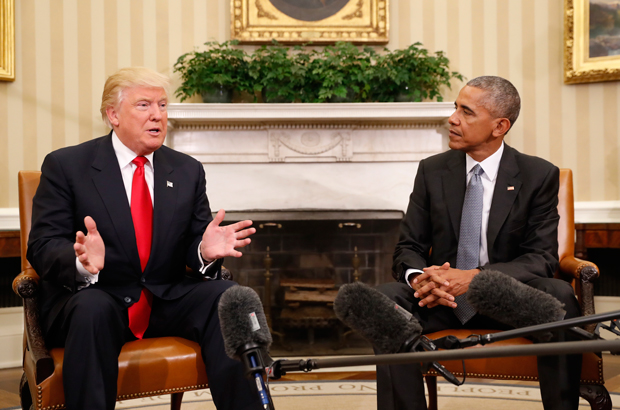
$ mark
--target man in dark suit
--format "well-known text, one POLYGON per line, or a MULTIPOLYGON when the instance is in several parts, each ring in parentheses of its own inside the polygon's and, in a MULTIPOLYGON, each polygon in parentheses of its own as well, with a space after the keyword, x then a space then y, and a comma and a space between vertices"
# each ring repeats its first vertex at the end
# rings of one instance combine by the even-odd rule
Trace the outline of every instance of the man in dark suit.
POLYGON ((39 188, 34 198, 32 226, 28 247, 28 259, 41 277, 42 322, 47 343, 65 347, 63 378, 67 408, 71 410, 114 409, 117 390, 118 356, 124 343, 134 339, 174 335, 200 343, 214 402, 218 409, 262 409, 255 387, 244 378, 242 364, 226 357, 217 311, 219 296, 235 283, 221 280, 220 268, 223 256, 242 256, 236 249, 248 244, 255 230, 247 220, 221 228, 224 210, 212 218, 206 191, 205 173, 201 164, 190 157, 163 146, 167 130, 167 77, 146 68, 128 68, 119 71, 106 80, 101 107, 102 118, 114 130, 106 136, 50 153, 44 160, 39 188), (185 273, 187 265, 196 273, 192 276, 185 273))
MULTIPOLYGON (((580 316, 580 307, 569 284, 553 278, 558 266, 558 245, 557 241, 559 169, 545 160, 520 153, 503 142, 504 137, 517 119, 520 108, 520 98, 514 86, 505 79, 490 76, 473 79, 461 90, 455 103, 455 111, 449 119, 449 151, 421 161, 394 256, 393 269, 397 282, 381 285, 379 289, 413 314, 423 327, 425 333, 451 328, 508 328, 472 310, 470 315, 460 313, 467 305, 463 298, 473 277, 485 269, 500 271, 526 284, 551 294, 565 304, 566 318, 580 316), (477 207, 471 207, 472 200, 465 197, 472 179, 480 198, 477 207), (461 262, 469 251, 465 243, 471 242, 471 233, 475 238, 469 252, 473 264, 466 265, 461 262), (469 221, 478 218, 478 224, 473 230, 469 221)), ((581 368, 581 355, 539 358, 538 366, 542 398, 545 409, 576 409, 578 405, 579 379, 581 368)), ((425 409, 424 385, 419 365, 377 366, 379 409, 425 409)))

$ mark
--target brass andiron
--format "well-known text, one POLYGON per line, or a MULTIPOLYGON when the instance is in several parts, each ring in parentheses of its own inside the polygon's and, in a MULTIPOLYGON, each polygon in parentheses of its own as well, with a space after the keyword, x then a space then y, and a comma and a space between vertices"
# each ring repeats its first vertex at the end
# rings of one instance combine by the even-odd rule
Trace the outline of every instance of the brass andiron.
POLYGON ((265 278, 264 285, 264 302, 263 300, 264 310, 265 314, 268 325, 272 332, 271 304, 271 278, 273 275, 270 271, 272 264, 272 259, 270 256, 270 248, 271 247, 267 246, 266 251, 266 255, 264 258, 264 265, 265 269, 264 278, 265 278))
MULTIPOLYGON (((354 255, 351 261, 353 269, 353 282, 358 282, 361 276, 359 272, 360 263, 360 259, 358 255, 358 249, 356 245, 354 248, 354 255)), ((337 227, 341 229, 350 228, 354 228, 359 229, 363 226, 359 223, 355 222, 340 222, 337 227)))
POLYGON ((273 275, 270 271, 272 264, 273 259, 270 256, 270 248, 271 247, 267 246, 266 251, 266 255, 264 259, 265 274, 264 275, 265 280, 264 283, 264 295, 263 305, 267 323, 269 327, 271 334, 279 337, 280 342, 285 349, 290 350, 283 342, 284 334, 273 330, 271 311, 271 279, 273 275))
POLYGON ((356 245, 354 248, 354 256, 352 257, 353 277, 354 282, 358 282, 359 280, 360 275, 359 273, 360 259, 358 255, 358 249, 356 245))
MULTIPOLYGON (((358 282, 360 278, 359 268, 360 266, 360 258, 358 254, 358 250, 357 246, 354 246, 354 254, 351 260, 353 271, 353 282, 358 282)), ((355 333, 353 330, 343 331, 343 329, 339 327, 339 344, 338 348, 344 348, 347 344, 347 339, 350 335, 355 333)), ((361 223, 347 222, 339 223, 338 227, 342 229, 343 228, 354 228, 361 229, 361 223)))

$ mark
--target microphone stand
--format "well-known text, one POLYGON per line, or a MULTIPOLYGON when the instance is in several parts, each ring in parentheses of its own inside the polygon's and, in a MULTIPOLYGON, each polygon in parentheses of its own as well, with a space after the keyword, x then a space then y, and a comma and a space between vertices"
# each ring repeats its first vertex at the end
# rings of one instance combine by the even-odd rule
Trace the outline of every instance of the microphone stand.
POLYGON ((482 335, 472 335, 464 339, 459 339, 454 336, 449 335, 432 341, 438 347, 444 349, 456 349, 485 344, 506 340, 519 337, 530 336, 545 333, 556 330, 568 330, 576 334, 585 339, 601 339, 598 335, 589 333, 578 327, 588 324, 601 322, 620 318, 620 310, 568 319, 515 329, 482 335))
POLYGON ((530 345, 521 345, 452 350, 445 350, 375 355, 366 355, 347 357, 316 359, 306 359, 294 360, 280 359, 272 362, 266 370, 269 378, 277 379, 289 372, 303 371, 308 372, 318 369, 341 367, 375 365, 389 365, 415 363, 426 363, 436 361, 461 360, 484 358, 515 357, 522 356, 544 356, 620 350, 620 338, 612 341, 604 340, 599 340, 564 342, 558 342, 530 345))
POLYGON ((264 410, 275 410, 270 393, 263 379, 263 374, 265 374, 266 366, 260 346, 253 341, 242 346, 238 350, 238 356, 244 366, 246 377, 254 379, 262 405, 264 410))
POLYGON ((453 336, 448 336, 432 341, 440 348, 461 350, 435 350, 419 352, 402 353, 319 359, 295 360, 280 359, 275 361, 271 359, 266 371, 269 378, 277 379, 289 372, 301 371, 306 372, 318 369, 349 366, 386 365, 414 363, 428 363, 437 361, 526 356, 537 356, 558 355, 608 351, 613 352, 620 350, 620 339, 608 341, 603 339, 565 342, 542 343, 530 345, 523 345, 477 348, 465 350, 461 348, 478 345, 482 345, 502 340, 549 332, 553 330, 569 329, 573 327, 620 318, 620 311, 614 311, 605 313, 569 319, 484 335, 474 335, 464 339, 459 339, 453 336))

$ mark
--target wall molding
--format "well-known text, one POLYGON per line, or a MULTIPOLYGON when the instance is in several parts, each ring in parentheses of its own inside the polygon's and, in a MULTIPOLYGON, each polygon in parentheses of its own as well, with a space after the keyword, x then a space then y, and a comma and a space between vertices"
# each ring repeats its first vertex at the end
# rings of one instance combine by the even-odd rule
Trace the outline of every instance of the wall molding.
POLYGON ((23 347, 23 307, 12 307, 10 308, 0 308, 0 342, 3 346, 0 352, 0 368, 8 368, 21 367, 22 363, 23 347))
POLYGON ((575 202, 575 223, 620 223, 620 201, 589 201, 585 202, 575 202))
MULTIPOLYGON (((620 201, 583 201, 575 203, 575 223, 620 223, 620 201)), ((0 208, 0 231, 10 231, 19 230, 19 208, 0 208)))
MULTIPOLYGON (((620 223, 620 201, 593 201, 585 202, 575 202, 575 223, 620 223)), ((0 208, 0 231, 6 231, 19 230, 19 208, 0 208)))
POLYGON ((19 218, 19 208, 0 208, 0 231, 11 231, 20 229, 19 218))

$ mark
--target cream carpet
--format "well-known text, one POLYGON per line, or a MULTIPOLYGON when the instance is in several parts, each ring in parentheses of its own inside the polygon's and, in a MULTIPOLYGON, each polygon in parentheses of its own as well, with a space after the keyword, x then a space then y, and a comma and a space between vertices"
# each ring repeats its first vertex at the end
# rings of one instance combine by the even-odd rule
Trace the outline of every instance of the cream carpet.
MULTIPOLYGON (((376 410, 376 381, 319 381, 317 382, 271 382, 270 389, 276 410, 315 410, 319 409, 376 410)), ((457 387, 447 383, 438 384, 439 396, 439 409, 480 410, 514 409, 523 410, 543 410, 538 388, 511 385, 466 383, 465 385, 457 387)), ((169 410, 169 396, 155 397, 118 402, 116 408, 124 409, 169 410)), ((181 410, 215 409, 208 390, 185 393, 181 410)), ((620 409, 620 394, 612 394, 613 409, 620 409)), ((580 409, 590 409, 588 403, 582 399, 580 409)))

